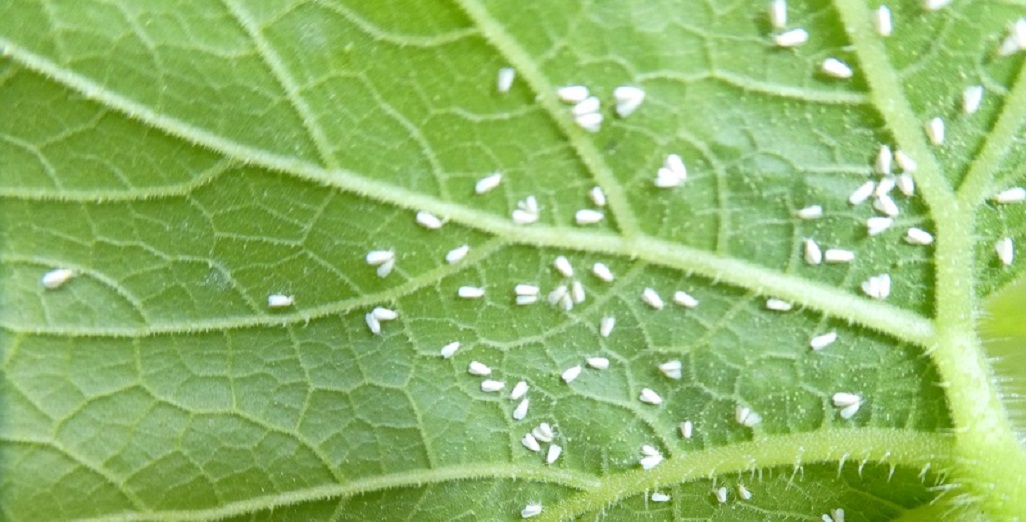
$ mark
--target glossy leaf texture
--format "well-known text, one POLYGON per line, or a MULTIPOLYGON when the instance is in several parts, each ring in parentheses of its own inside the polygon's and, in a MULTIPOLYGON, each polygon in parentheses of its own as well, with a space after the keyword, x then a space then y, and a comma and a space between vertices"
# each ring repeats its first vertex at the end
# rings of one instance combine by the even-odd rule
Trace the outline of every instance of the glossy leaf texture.
MULTIPOLYGON (((971 340, 978 300, 1023 275, 1022 258, 1004 267, 993 248, 1000 237, 1026 245, 1026 204, 997 204, 993 194, 1026 183, 1022 129, 1026 108, 1022 52, 1000 57, 996 51, 1026 7, 1015 2, 958 2, 932 13, 915 1, 892 5, 895 33, 885 39, 872 29, 876 3, 790 1, 787 29, 805 28, 810 41, 795 48, 778 48, 764 2, 255 1, 0 1, 0 477, 0 517, 7 520, 140 519, 514 520, 530 502, 542 503, 540 519, 717 520, 817 519, 837 508, 865 520, 989 509, 966 501, 987 489, 966 469, 995 455, 966 453, 972 432, 959 378, 975 383, 973 351, 960 351, 959 332, 971 340), (873 170, 881 144, 915 158, 915 194, 890 193, 900 210, 889 229, 869 236, 866 221, 882 212, 847 200, 857 186, 886 177, 873 170), (601 129, 581 128, 556 91, 583 84, 600 101, 601 129), (656 187, 656 174, 671 153, 684 158, 688 178, 677 187, 656 187), (809 239, 825 249, 851 250, 852 262, 809 264, 804 248, 809 239), (618 117, 614 89, 640 86, 646 98, 634 114, 618 117), (375 250, 395 252, 395 270, 381 278, 365 256, 375 250), (517 421, 509 392, 519 380, 529 384, 527 416, 517 421), (539 205, 537 223, 517 224, 510 216, 532 195, 539 205), (862 406, 848 419, 832 401, 838 391, 859 394, 862 406), (544 421, 555 437, 531 452, 520 441, 544 421), (979 112, 964 114, 961 93, 976 84, 986 91, 979 112), (882 273, 892 280, 886 299, 870 299, 862 286, 882 273), (54 290, 40 284, 44 272, 68 268, 75 276, 54 290), (946 122, 945 143, 932 145, 923 127, 934 116, 946 122), (379 306, 399 314, 372 334, 366 316, 379 306), (828 57, 852 66, 852 78, 834 78, 820 68, 828 57), (904 239, 911 226, 933 233, 934 245, 911 245, 904 239), (537 303, 517 304, 517 284, 539 286, 537 303), (583 294, 549 305, 548 296, 577 282, 583 294), (476 181, 497 171, 503 179, 491 192, 475 193, 476 181), (665 457, 653 470, 641 469, 646 444, 665 457), (583 208, 602 212, 597 224, 578 225, 574 215, 583 208), (508 93, 496 88, 503 67, 517 71, 508 93), (417 223, 418 211, 441 218, 437 230, 417 223), (659 365, 681 360, 680 379, 667 376, 659 365), (762 416, 758 424, 737 421, 742 406, 762 416), (838 340, 818 350, 811 339, 834 331, 838 340), (822 205, 821 219, 802 219, 799 209, 822 205), (289 307, 268 307, 274 294, 295 297, 289 307), (673 302, 679 290, 699 301, 693 308, 673 302), (593 274, 595 262, 611 268, 612 282, 593 274), (492 369, 487 378, 469 372, 472 360, 492 369), (447 253, 467 244, 466 258, 448 263, 447 253), (481 391, 484 378, 503 382, 500 392, 481 391), (662 298, 661 310, 641 297, 647 288, 662 298), (794 305, 787 312, 766 306, 771 297, 794 305), (617 319, 608 337, 599 332, 604 316, 617 319), (572 276, 553 266, 558 255, 568 258, 572 276), (467 286, 484 289, 479 299, 458 296, 467 286), (662 404, 641 402, 644 388, 656 392, 662 404), (439 351, 456 340, 461 348, 449 359, 439 351), (604 207, 588 196, 595 186, 606 194, 604 207), (584 369, 571 383, 561 375, 578 364, 584 369), (563 448, 557 460, 545 463, 550 444, 563 448), (595 356, 609 359, 608 369, 587 366, 595 356)), ((1006 498, 994 514, 1026 509, 1006 498)), ((980 409, 1000 421, 1000 405, 980 409)))

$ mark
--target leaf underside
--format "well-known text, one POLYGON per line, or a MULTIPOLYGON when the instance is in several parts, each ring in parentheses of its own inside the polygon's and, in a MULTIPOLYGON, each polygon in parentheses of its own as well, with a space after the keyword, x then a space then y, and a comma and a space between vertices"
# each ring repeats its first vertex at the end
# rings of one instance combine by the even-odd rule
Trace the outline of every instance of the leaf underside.
POLYGON ((972 282, 981 297, 1020 277, 1026 262, 1001 267, 992 247, 1001 236, 1026 241, 1026 205, 996 205, 985 198, 1024 179, 1020 125, 1026 106, 1015 87, 1023 58, 994 56, 1009 24, 1026 11, 1014 2, 958 3, 932 14, 911 3, 893 6, 896 33, 883 43, 844 32, 845 7, 815 1, 790 3, 790 26, 809 29, 810 43, 794 49, 775 49, 764 7, 750 2, 431 2, 57 1, 0 3, 0 361, 0 519, 163 519, 516 520, 527 502, 541 502, 547 518, 812 520, 841 507, 854 519, 893 519, 938 502, 957 481, 942 472, 954 459, 948 431, 958 428, 929 350, 947 275, 932 246, 911 246, 902 239, 910 226, 933 231, 942 219, 974 219, 972 282), (895 196, 901 211, 889 231, 868 237, 869 203, 851 207, 846 197, 873 174, 873 159, 882 143, 923 151, 916 196, 895 196), (587 85, 602 100, 603 128, 593 135, 577 127, 553 91, 570 83, 587 85), (519 442, 540 421, 552 425, 563 454, 551 465, 519 442), (810 266, 803 260, 803 240, 856 252, 853 263, 810 266), (673 190, 654 187, 655 173, 670 152, 686 159, 689 180, 673 190), (612 90, 625 83, 645 88, 646 102, 629 118, 614 116, 612 90), (548 292, 572 279, 582 282, 587 298, 567 312, 545 303, 548 292), (595 185, 608 195, 604 221, 584 228, 573 222, 595 185), (893 278, 892 292, 883 302, 864 297, 861 282, 883 272, 893 278), (530 384, 528 415, 516 422, 507 392, 520 379, 530 384), (509 215, 530 194, 541 204, 539 223, 515 226, 509 215), (500 393, 483 393, 469 361, 484 362, 506 386, 500 393), (364 259, 368 250, 394 250, 397 268, 383 279, 364 259), (835 392, 858 392, 865 403, 848 421, 830 401, 835 392), (944 147, 928 146, 921 125, 935 115, 948 122, 944 147), (961 114, 961 90, 980 83, 987 90, 979 113, 961 114), (856 70, 851 80, 829 78, 818 67, 827 56, 841 58, 856 70), (53 268, 71 268, 77 275, 56 291, 42 288, 39 277, 53 268), (588 357, 607 357, 608 370, 587 368, 569 385, 559 375, 588 357), (400 314, 372 336, 364 315, 380 305, 400 314), (512 288, 520 282, 541 286, 539 303, 517 307, 512 288), (647 473, 638 466, 643 444, 655 446, 668 460, 647 473), (498 189, 476 196, 473 184, 491 171, 504 173, 498 189), (519 73, 509 93, 496 92, 496 73, 508 65, 519 73), (447 220, 439 230, 425 230, 413 218, 422 209, 447 220), (738 404, 762 414, 762 423, 748 428, 734 419, 738 404), (682 379, 668 379, 656 366, 674 358, 683 362, 682 379), (810 338, 833 330, 839 340, 820 351, 809 349, 810 338), (667 305, 656 311, 640 299, 644 288, 656 289, 667 305), (279 293, 296 297, 292 307, 269 309, 266 297, 279 293), (594 262, 606 263, 617 277, 609 284, 590 273, 594 262), (466 243, 470 254, 458 264, 445 263, 446 252, 466 243), (678 289, 699 299, 693 310, 670 302, 678 289), (799 220, 798 208, 822 204, 823 219, 799 220), (792 312, 767 310, 768 296, 795 303, 792 312), (460 286, 484 287, 482 299, 458 299, 460 286), (558 254, 571 260, 573 279, 552 268, 558 254), (645 387, 664 398, 658 407, 637 400, 645 387), (612 335, 599 336, 599 321, 616 317, 612 335), (450 360, 438 354, 452 340, 462 345, 450 360), (696 427, 690 440, 677 430, 684 419, 696 427), (651 502, 653 490, 670 494, 669 503, 651 502), (712 492, 728 487, 726 504, 712 492), (754 493, 739 499, 739 483, 754 493))

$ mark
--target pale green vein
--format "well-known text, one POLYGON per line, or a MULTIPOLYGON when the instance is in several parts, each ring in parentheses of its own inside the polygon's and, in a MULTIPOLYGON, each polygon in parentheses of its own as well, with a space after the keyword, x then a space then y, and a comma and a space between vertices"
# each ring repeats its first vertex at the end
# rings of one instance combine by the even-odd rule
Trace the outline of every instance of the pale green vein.
POLYGON ((1018 133, 1026 119, 1026 65, 1020 69, 1012 90, 1005 99, 1001 114, 997 122, 987 135, 986 142, 971 164, 967 176, 958 190, 958 198, 968 208, 974 208, 993 192, 1001 189, 993 184, 996 175, 1013 144, 1022 140, 1022 136, 1018 133))
POLYGON ((104 521, 187 521, 214 520, 255 513, 313 501, 348 497, 370 492, 409 487, 422 487, 433 484, 471 480, 522 480, 555 484, 579 490, 587 490, 599 487, 599 480, 589 475, 573 471, 530 464, 463 464, 455 466, 388 474, 358 479, 341 484, 331 484, 224 503, 218 507, 192 510, 158 511, 113 514, 108 516, 77 520, 97 522, 104 521))
MULTIPOLYGON (((885 333, 905 342, 925 346, 931 342, 934 328, 930 320, 912 312, 884 303, 861 298, 851 292, 744 261, 649 237, 624 237, 607 233, 538 225, 521 228, 506 219, 343 170, 327 170, 299 159, 280 156, 235 142, 224 137, 162 113, 108 89, 90 79, 61 67, 49 60, 27 50, 4 38, 0 38, 0 45, 6 46, 9 55, 23 65, 136 119, 187 141, 237 159, 402 208, 427 210, 457 223, 495 235, 508 244, 527 244, 622 256, 626 253, 650 263, 704 276, 713 280, 785 299, 799 305, 885 333)), ((285 320, 309 320, 322 314, 337 313, 338 309, 328 306, 316 311, 301 310, 291 316, 273 316, 237 319, 230 324, 220 321, 205 324, 205 328, 228 328, 278 324, 285 320)), ((179 326, 117 331, 95 331, 95 335, 144 335, 153 333, 182 331, 179 326)), ((72 330, 61 333, 67 335, 83 335, 72 330)), ((13 331, 21 331, 14 325, 5 325, 13 331)))
POLYGON ((538 96, 538 102, 549 114, 565 135, 606 195, 609 209, 615 218, 620 231, 627 237, 639 234, 640 229, 623 188, 585 131, 577 127, 568 115, 568 110, 557 101, 554 87, 537 65, 535 61, 488 11, 476 0, 455 0, 458 4, 478 26, 485 37, 516 70, 518 75, 527 83, 538 96))
MULTIPOLYGON (((436 285, 442 279, 486 258, 502 248, 506 244, 499 239, 493 239, 475 246, 462 264, 441 264, 433 270, 421 273, 401 284, 376 292, 319 306, 300 309, 291 313, 279 313, 263 315, 252 315, 206 320, 193 318, 179 323, 159 323, 146 317, 140 308, 139 313, 145 318, 145 325, 112 327, 113 326, 27 327, 21 325, 0 323, 1 327, 13 332, 26 332, 43 335, 55 334, 70 337, 141 337, 166 334, 185 333, 196 333, 257 327, 279 327, 292 324, 304 324, 319 318, 343 315, 358 309, 367 308, 391 302, 424 288, 436 285)), ((23 261, 21 258, 0 255, 0 261, 23 261)), ((125 293, 117 286, 117 282, 108 279, 109 284, 117 288, 120 295, 125 293)), ((40 262, 29 258, 23 262, 40 262)), ((69 268, 79 270, 74 265, 69 268)))
MULTIPOLYGON (((936 302, 937 334, 929 352, 943 381, 952 418, 957 427, 955 442, 960 459, 956 462, 958 479, 966 484, 987 514, 997 521, 1026 516, 1026 506, 1016 503, 1026 485, 1026 455, 1012 431, 994 382, 993 373, 975 333, 976 296, 973 255, 975 205, 966 205, 947 185, 935 160, 927 149, 922 131, 901 88, 897 75, 887 59, 883 45, 869 21, 869 8, 864 3, 835 0, 872 90, 872 98, 894 134, 899 145, 919 160, 920 168, 916 176, 936 223, 936 302)), ((999 160, 1002 139, 1000 135, 993 146, 995 157, 974 168, 985 169, 988 163, 999 160)), ((972 177, 979 177, 988 177, 990 171, 972 177)))
POLYGON ((876 32, 870 18, 871 9, 862 1, 834 0, 834 5, 840 16, 860 63, 855 72, 864 76, 870 87, 870 99, 891 131, 898 147, 914 158, 919 166, 914 175, 923 197, 936 215, 946 215, 953 210, 954 198, 953 191, 943 176, 941 167, 927 144, 924 132, 925 120, 917 116, 908 102, 898 74, 890 62, 882 39, 876 32))
POLYGON ((6 444, 14 444, 54 451, 65 457, 79 466, 101 477, 127 499, 135 509, 144 509, 146 504, 136 493, 128 488, 121 479, 115 476, 101 464, 97 464, 89 461, 63 445, 57 440, 36 440, 25 438, 2 436, 0 440, 6 444))
POLYGON ((659 487, 780 466, 801 466, 834 461, 876 462, 919 469, 929 463, 933 469, 944 469, 950 464, 952 445, 948 437, 936 434, 874 428, 862 428, 849 430, 831 430, 783 435, 773 435, 753 441, 685 453, 665 461, 651 471, 637 470, 608 476, 598 488, 591 488, 554 506, 547 506, 538 521, 573 520, 587 513, 597 512, 606 506, 621 500, 659 487))
POLYGON ((210 167, 199 173, 187 181, 180 183, 142 187, 130 187, 123 189, 106 189, 102 190, 86 189, 67 189, 53 190, 46 188, 0 187, 0 198, 17 199, 28 201, 48 201, 94 203, 119 202, 149 200, 172 197, 181 197, 209 184, 231 169, 241 164, 233 158, 221 158, 210 167))
POLYGON ((594 513, 619 500, 664 486, 776 467, 806 466, 837 461, 843 466, 844 461, 852 460, 913 468, 917 470, 929 463, 934 470, 946 468, 950 464, 952 444, 947 437, 933 434, 871 428, 853 430, 832 430, 784 435, 774 435, 752 441, 685 453, 669 459, 651 471, 637 470, 608 477, 599 487, 571 496, 558 505, 547 508, 538 521, 573 520, 587 513, 594 513))
POLYGON ((734 88, 742 91, 779 98, 811 103, 858 106, 869 103, 869 98, 863 93, 840 91, 817 90, 809 88, 775 84, 758 80, 731 72, 717 69, 705 73, 695 74, 686 74, 664 71, 656 71, 638 74, 636 79, 640 83, 656 80, 666 80, 675 81, 686 84, 709 80, 717 81, 734 88))
POLYGON ((315 114, 300 93, 300 88, 280 56, 262 34, 262 28, 258 27, 248 12, 234 0, 220 0, 251 39, 258 54, 270 70, 273 76, 282 88, 286 97, 299 116, 325 166, 332 168, 338 167, 330 142, 317 121, 315 114))
POLYGON ((426 48, 437 47, 463 40, 479 33, 475 28, 469 27, 445 33, 434 35, 397 34, 378 26, 337 2, 326 2, 322 0, 313 0, 316 5, 336 13, 354 25, 377 42, 383 42, 402 47, 426 48))

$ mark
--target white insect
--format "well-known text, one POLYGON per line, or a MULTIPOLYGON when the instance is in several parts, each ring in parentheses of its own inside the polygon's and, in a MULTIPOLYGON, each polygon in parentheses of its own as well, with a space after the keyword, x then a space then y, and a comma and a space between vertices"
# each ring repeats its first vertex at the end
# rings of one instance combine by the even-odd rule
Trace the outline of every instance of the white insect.
POLYGON ((663 455, 656 449, 649 445, 642 445, 642 451, 643 457, 638 461, 644 470, 650 470, 663 461, 663 455))
POLYGON ((610 364, 609 358, 599 357, 591 357, 586 359, 586 363, 591 367, 598 370, 604 370, 608 368, 610 364))
POLYGON ((913 173, 917 170, 918 164, 914 159, 902 150, 899 149, 894 152, 894 159, 903 172, 908 173, 913 173))
POLYGON ((571 264, 568 259, 564 256, 560 255, 561 256, 556 257, 553 263, 553 265, 556 269, 559 272, 565 277, 570 278, 574 276, 574 270, 571 264))
POLYGON ((519 208, 514 210, 511 215, 514 224, 519 225, 525 225, 532 224, 538 221, 539 217, 539 213, 533 213, 519 208))
POLYGON ((499 93, 507 93, 510 89, 515 78, 515 69, 508 67, 504 67, 499 69, 497 77, 497 89, 499 93))
POLYGON ((576 280, 572 282, 570 289, 570 295, 574 303, 583 303, 586 299, 586 293, 582 283, 576 280))
POLYGON ((548 423, 543 422, 538 426, 531 431, 532 435, 538 440, 544 442, 551 442, 554 437, 554 433, 548 423))
POLYGON ((559 458, 562 452, 562 447, 556 444, 553 444, 549 446, 546 457, 546 463, 551 465, 559 458))
POLYGON ((430 230, 435 230, 441 228, 443 224, 442 220, 440 218, 429 212, 421 210, 416 213, 416 222, 423 227, 430 230))
POLYGON ((727 502, 728 491, 726 487, 721 487, 713 491, 713 492, 718 502, 722 504, 727 502))
POLYGON ((521 511, 521 517, 524 519, 530 518, 541 514, 543 509, 541 504, 536 502, 531 502, 526 505, 521 511))
POLYGON ((512 416, 514 420, 522 420, 525 418, 529 408, 529 399, 526 398, 521 401, 513 411, 512 416))
POLYGON ((739 497, 745 500, 750 500, 752 497, 752 493, 743 485, 739 485, 737 486, 739 497))
POLYGON ((840 409, 839 415, 844 419, 848 420, 857 413, 862 403, 862 398, 857 394, 846 392, 838 392, 832 395, 832 401, 834 406, 840 409))
POLYGON ((997 241, 994 248, 998 258, 1004 266, 1009 266, 1013 263, 1014 257, 1014 246, 1012 238, 1006 237, 997 241))
POLYGON ((607 203, 606 195, 600 186, 595 186, 589 190, 589 197, 595 206, 600 207, 604 207, 607 203))
POLYGON ((482 287, 465 286, 461 286, 458 290, 458 297, 465 299, 477 299, 483 297, 485 294, 485 289, 482 287))
POLYGON ((888 37, 892 35, 893 29, 893 24, 891 10, 886 6, 880 5, 874 14, 874 24, 878 34, 884 37, 888 37))
POLYGON ((568 103, 579 103, 588 98, 590 95, 588 88, 581 85, 571 85, 558 88, 557 91, 557 95, 561 101, 568 103))
POLYGON ((375 307, 371 313, 377 321, 389 321, 394 320, 398 318, 398 313, 390 309, 385 308, 381 307, 375 307))
POLYGON ((533 304, 538 301, 538 295, 518 295, 515 299, 516 304, 522 306, 533 304))
POLYGON ((823 216, 823 209, 821 205, 811 205, 798 210, 797 213, 798 217, 804 220, 812 220, 820 218, 823 216))
POLYGON ((529 390, 529 384, 525 381, 521 380, 514 386, 510 393, 509 398, 512 400, 517 400, 522 398, 529 390))
POLYGON ((843 263, 848 263, 854 260, 856 254, 852 251, 843 249, 829 249, 824 252, 824 262, 834 264, 843 263))
POLYGON ((671 379, 678 380, 682 378, 682 364, 680 360, 671 360, 666 362, 665 362, 658 365, 658 369, 663 373, 663 375, 671 379))
POLYGON ((678 154, 672 153, 667 155, 663 166, 671 171, 674 175, 683 180, 687 178, 687 171, 686 166, 682 158, 678 154))
POLYGON ((1005 204, 1020 203, 1026 201, 1026 188, 1022 187, 1014 187, 1001 191, 992 198, 997 204, 1005 204))
POLYGON ((687 420, 679 424, 679 428, 681 435, 684 439, 691 439, 693 435, 694 430, 694 426, 691 420, 687 420))
POLYGON ((475 193, 479 195, 484 194, 493 190, 499 186, 504 176, 499 172, 495 172, 478 180, 475 184, 475 193))
POLYGON ((945 140, 945 122, 939 117, 935 117, 927 122, 926 127, 926 133, 931 143, 938 146, 943 144, 945 140))
POLYGON ((923 0, 922 4, 924 9, 928 11, 936 11, 941 9, 945 7, 954 0, 923 0))
POLYGON ((660 310, 664 307, 664 303, 661 297, 651 288, 645 288, 642 293, 641 298, 644 303, 653 309, 660 310))
POLYGON ((584 226, 599 223, 604 219, 604 213, 600 211, 592 209, 582 209, 575 212, 575 221, 577 225, 584 226))
POLYGON ((540 207, 535 196, 533 195, 529 195, 524 199, 518 201, 517 206, 520 209, 531 213, 538 214, 540 211, 540 207))
POLYGON ((569 292, 567 292, 558 300, 556 304, 566 312, 568 312, 572 310, 574 306, 574 302, 569 292))
POLYGON ((597 262, 593 264, 592 273, 599 279, 604 282, 608 283, 614 281, 614 275, 608 266, 601 262, 597 262))
POLYGON ((848 202, 852 205, 858 205, 866 201, 872 194, 875 188, 875 182, 871 181, 867 181, 858 187, 849 195, 848 202))
POLYGON ((1009 35, 1003 40, 1001 45, 998 50, 998 56, 1007 56, 1013 54, 1026 48, 1026 19, 1021 18, 1014 23, 1009 27, 1009 35))
POLYGON ((821 69, 827 75, 835 78, 846 79, 853 77, 853 70, 847 63, 835 58, 831 57, 826 59, 822 62, 821 69))
MULTIPOLYGON (((63 271, 55 270, 44 274, 42 281, 43 286, 48 289, 56 289, 74 276, 69 270, 66 276, 63 271), (50 275, 56 272, 60 272, 55 275, 50 275)), ((281 294, 273 294, 268 296, 267 301, 268 308, 280 308, 292 306, 295 302, 294 296, 281 294)))
POLYGON ((575 116, 579 116, 596 113, 600 110, 601 101, 596 96, 591 96, 574 105, 570 113, 575 116))
POLYGON ((768 298, 765 303, 765 307, 770 310, 775 311, 786 312, 792 310, 793 307, 792 303, 776 298, 768 298))
POLYGON ((751 428, 761 423, 762 419, 761 415, 747 407, 748 406, 737 405, 735 412, 735 420, 743 426, 751 428))
POLYGON ((659 188, 670 188, 678 186, 682 184, 684 180, 675 175, 669 169, 662 167, 658 169, 657 175, 654 181, 655 186, 659 188))
POLYGON ((771 0, 769 7, 769 20, 773 28, 784 28, 787 24, 787 0, 771 0))
POLYGON ((368 327, 372 334, 377 335, 381 333, 381 328, 380 321, 375 317, 373 313, 366 313, 365 316, 365 321, 368 327))
POLYGON ((673 296, 673 302, 683 307, 691 309, 696 307, 699 305, 699 301, 691 295, 686 292, 682 291, 676 291, 673 296))
POLYGON ((836 341, 838 337, 836 331, 830 331, 830 332, 816 336, 811 339, 809 344, 811 349, 818 351, 828 346, 836 341))
POLYGON ((539 452, 541 448, 539 443, 535 436, 529 433, 522 438, 521 442, 524 447, 534 452, 539 452))
POLYGON ((660 188, 671 188, 679 185, 686 181, 687 175, 687 171, 686 166, 682 158, 676 154, 669 154, 665 160, 662 167, 658 170, 655 185, 660 188))
POLYGON ((873 208, 890 217, 893 217, 898 215, 900 211, 895 202, 890 196, 885 194, 878 197, 874 200, 873 208))
POLYGON ((669 495, 659 492, 652 492, 650 497, 650 501, 659 503, 671 501, 671 498, 669 495))
POLYGON ((804 258, 806 262, 811 265, 818 265, 822 263, 823 258, 822 251, 817 243, 812 239, 805 239, 804 244, 804 258))
POLYGON ((642 388, 639 398, 640 401, 649 404, 656 405, 660 405, 663 400, 656 392, 648 388, 642 388))
POLYGON ((891 285, 891 279, 889 274, 882 274, 871 277, 862 283, 861 288, 866 295, 872 298, 880 300, 886 299, 890 295, 891 285))
POLYGON ((373 266, 377 266, 395 259, 395 253, 391 250, 373 250, 368 252, 365 258, 367 263, 373 266))
POLYGON ((896 185, 899 190, 904 196, 909 197, 913 196, 915 192, 915 183, 913 177, 907 173, 901 173, 896 180, 896 185))
POLYGON ((966 114, 973 114, 977 112, 981 105, 984 92, 983 86, 979 85, 975 85, 967 88, 962 92, 963 112, 966 114))
POLYGON ((396 263, 396 259, 390 259, 377 266, 376 273, 378 277, 383 278, 388 276, 392 272, 394 268, 396 263))
POLYGON ((485 380, 480 383, 481 391, 486 392, 496 392, 501 391, 505 387, 505 383, 501 381, 491 380, 485 380))
POLYGON ((934 237, 927 231, 914 227, 908 229, 905 239, 907 243, 915 245, 929 245, 933 243, 934 237))
POLYGON ((878 174, 890 174, 892 170, 893 153, 888 145, 881 145, 877 154, 874 166, 875 170, 878 174))
POLYGON ((866 223, 867 229, 867 234, 870 236, 875 236, 889 229, 893 223, 893 219, 889 217, 872 217, 867 219, 866 223))
POLYGON ((468 366, 468 371, 471 375, 480 376, 487 376, 491 374, 492 370, 486 365, 477 361, 471 361, 468 366))
POLYGON ((564 382, 568 384, 573 382, 582 372, 582 368, 580 365, 576 365, 562 372, 561 377, 564 382))
POLYGON ((450 264, 455 264, 463 260, 469 252, 469 245, 463 245, 449 251, 445 256, 445 261, 450 264))
POLYGON ((547 295, 547 300, 551 305, 555 306, 568 299, 572 305, 572 300, 569 299, 569 288, 565 285, 559 285, 547 295))
POLYGON ((809 36, 808 32, 804 29, 800 28, 795 28, 773 36, 774 44, 779 47, 786 48, 798 47, 808 42, 809 36))
POLYGON ((897 178, 891 175, 887 175, 880 180, 874 191, 874 196, 878 198, 889 194, 895 187, 897 182, 897 178))
POLYGON ((601 130, 601 125, 604 118, 601 113, 594 112, 580 115, 573 117, 576 124, 587 132, 596 133, 601 130))
MULTIPOLYGON (((832 517, 833 515, 834 522, 845 522, 845 510, 842 508, 838 508, 831 511, 832 517)), ((945 2, 949 2, 951 0, 945 0, 945 2)))
MULTIPOLYGON (((75 277, 75 273, 71 269, 59 268, 46 272, 41 279, 41 285, 46 289, 51 290, 59 288, 70 280, 75 277)), ((272 308, 287 306, 292 305, 294 301, 291 296, 277 295, 272 295, 268 297, 268 306, 272 308), (283 304, 276 304, 279 302, 283 304)))
POLYGON ((644 90, 635 86, 623 85, 614 89, 613 93, 616 104, 616 112, 619 117, 625 118, 631 115, 640 107, 644 100, 646 95, 644 90))
POLYGON ((615 317, 611 316, 605 316, 600 320, 599 331, 600 335, 605 338, 609 337, 615 327, 616 321, 615 317))
POLYGON ((535 285, 522 283, 518 284, 514 287, 514 293, 519 296, 538 296, 540 293, 540 288, 535 285))
POLYGON ((455 341, 444 345, 440 351, 441 356, 446 359, 453 357, 460 347, 461 345, 459 341, 455 341))

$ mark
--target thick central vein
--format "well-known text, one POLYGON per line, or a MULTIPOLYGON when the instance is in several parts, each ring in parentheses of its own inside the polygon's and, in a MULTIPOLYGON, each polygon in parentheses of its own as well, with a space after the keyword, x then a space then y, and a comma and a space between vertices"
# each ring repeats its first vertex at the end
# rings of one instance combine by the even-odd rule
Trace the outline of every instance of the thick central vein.
POLYGON ((909 103, 897 73, 890 62, 881 38, 875 31, 870 20, 870 8, 861 1, 835 0, 834 4, 841 17, 846 31, 860 63, 859 74, 863 74, 871 89, 870 100, 880 113, 900 149, 911 155, 919 165, 914 175, 924 199, 936 215, 943 215, 952 210, 954 203, 954 193, 942 174, 942 169, 926 142, 921 119, 917 117, 909 103))
MULTIPOLYGON (((934 332, 933 323, 922 316, 895 306, 858 297, 847 291, 748 262, 645 236, 627 237, 605 233, 539 225, 527 227, 517 226, 507 219, 340 169, 331 170, 295 158, 281 156, 245 145, 155 110, 109 89, 88 78, 60 66, 1 37, 0 42, 15 60, 27 67, 153 127, 231 158, 367 197, 374 200, 409 210, 423 209, 447 217, 450 221, 492 234, 508 244, 526 244, 543 247, 554 247, 621 256, 626 254, 650 263, 704 276, 713 280, 788 300, 796 304, 888 334, 901 341, 926 346, 931 342, 934 332)), ((314 317, 307 313, 301 316, 255 317, 233 323, 233 327, 260 325, 270 320, 279 325, 284 320, 304 321, 314 317)), ((182 331, 183 326, 171 325, 126 333, 130 335, 182 331)))

